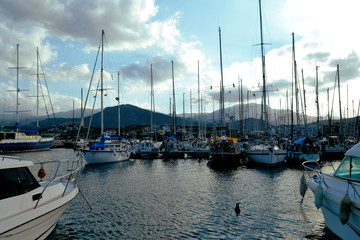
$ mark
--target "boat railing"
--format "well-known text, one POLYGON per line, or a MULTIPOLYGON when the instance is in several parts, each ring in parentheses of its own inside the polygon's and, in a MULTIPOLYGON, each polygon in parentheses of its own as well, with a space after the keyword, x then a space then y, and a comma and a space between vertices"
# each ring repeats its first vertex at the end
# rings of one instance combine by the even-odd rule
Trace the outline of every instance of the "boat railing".
POLYGON ((305 171, 309 177, 310 178, 316 179, 317 178, 324 183, 327 188, 328 186, 323 176, 324 176, 325 173, 322 172, 321 167, 318 161, 314 162, 315 161, 306 161, 302 163, 303 166, 305 171))
POLYGON ((0 155, 0 157, 2 160, 3 161, 6 159, 15 159, 21 161, 21 158, 17 156, 12 156, 4 155, 0 155))
POLYGON ((63 198, 65 194, 68 186, 71 181, 75 183, 76 185, 76 181, 81 168, 81 166, 80 161, 65 160, 61 160, 59 161, 48 161, 37 163, 35 164, 40 164, 41 166, 45 164, 47 164, 58 163, 55 172, 53 179, 47 183, 35 205, 34 209, 36 209, 42 197, 41 197, 50 185, 55 182, 60 180, 61 181, 66 180, 66 184, 63 192, 61 196, 63 198), (68 173, 57 176, 60 165, 65 162, 69 163, 68 164, 67 168, 67 172, 68 173), (75 175, 76 173, 76 177, 74 177, 75 175))

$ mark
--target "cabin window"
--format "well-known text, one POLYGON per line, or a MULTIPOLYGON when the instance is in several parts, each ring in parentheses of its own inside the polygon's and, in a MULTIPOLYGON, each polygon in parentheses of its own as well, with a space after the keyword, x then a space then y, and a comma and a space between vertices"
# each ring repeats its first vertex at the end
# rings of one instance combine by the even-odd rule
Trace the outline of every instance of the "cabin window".
POLYGON ((23 168, 4 169, 0 169, 0 200, 3 199, 23 194, 32 190, 40 186, 27 167, 21 167, 23 168))
POLYGON ((346 156, 341 164, 338 168, 335 174, 335 176, 339 177, 344 178, 355 180, 360 180, 360 157, 348 156, 346 156))

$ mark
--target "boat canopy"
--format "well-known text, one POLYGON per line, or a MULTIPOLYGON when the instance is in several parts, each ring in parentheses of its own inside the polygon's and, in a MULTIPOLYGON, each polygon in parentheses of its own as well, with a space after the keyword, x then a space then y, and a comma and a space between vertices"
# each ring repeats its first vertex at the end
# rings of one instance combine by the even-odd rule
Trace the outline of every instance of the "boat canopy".
POLYGON ((31 130, 19 130, 20 132, 29 133, 34 133, 38 132, 38 128, 31 130))
POLYGON ((305 138, 300 139, 296 141, 295 140, 295 144, 300 145, 308 144, 312 144, 313 143, 311 139, 309 137, 305 137, 305 138))
POLYGON ((222 137, 219 137, 215 139, 214 138, 210 139, 212 143, 216 141, 226 140, 231 141, 234 143, 235 143, 239 140, 236 138, 232 138, 224 136, 220 136, 222 137))

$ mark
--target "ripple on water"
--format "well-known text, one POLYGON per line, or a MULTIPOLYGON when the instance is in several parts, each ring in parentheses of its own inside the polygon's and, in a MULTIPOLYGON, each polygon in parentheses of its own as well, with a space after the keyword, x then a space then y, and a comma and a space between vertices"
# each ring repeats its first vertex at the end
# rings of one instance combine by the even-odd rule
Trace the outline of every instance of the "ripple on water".
MULTIPOLYGON (((78 183, 93 209, 91 212, 80 194, 73 200, 60 219, 58 225, 50 239, 316 239, 337 238, 325 226, 320 210, 316 210, 312 193, 308 191, 305 196, 303 204, 300 205, 299 182, 302 171, 295 169, 287 169, 281 166, 276 168, 243 167, 230 171, 218 171, 210 169, 207 165, 207 160, 175 160, 165 161, 160 160, 133 160, 121 163, 93 166, 86 166, 81 172, 78 183), (241 214, 237 216, 234 211, 235 202, 240 202, 241 214)), ((58 159, 75 157, 72 150, 60 149, 43 153, 32 153, 31 158, 36 159, 58 159)))

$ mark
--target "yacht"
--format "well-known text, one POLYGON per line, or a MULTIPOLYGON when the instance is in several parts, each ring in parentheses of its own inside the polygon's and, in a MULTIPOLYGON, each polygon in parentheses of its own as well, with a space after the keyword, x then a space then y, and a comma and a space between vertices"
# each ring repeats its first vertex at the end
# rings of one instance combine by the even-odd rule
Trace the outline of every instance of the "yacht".
POLYGON ((312 142, 312 140, 308 137, 304 137, 306 138, 302 138, 287 146, 287 161, 290 163, 296 164, 300 164, 305 161, 312 161, 314 162, 319 160, 320 154, 319 156, 320 147, 312 142))
MULTIPOLYGON (((50 235, 56 226, 58 220, 66 208, 76 196, 79 190, 73 175, 80 169, 78 165, 72 170, 61 176, 55 175, 51 181, 37 181, 29 168, 34 165, 32 161, 21 160, 20 158, 5 156, 0 156, 0 207, 1 211, 0 218, 0 239, 45 239, 50 235)), ((46 177, 44 169, 41 165, 38 175, 42 179, 46 177)), ((64 161, 55 163, 61 164, 64 161)), ((51 163, 49 161, 46 165, 51 163)))
POLYGON ((211 147, 209 159, 210 159, 209 164, 210 167, 217 168, 233 168, 239 166, 241 162, 241 157, 242 155, 240 150, 236 144, 234 143, 236 143, 238 139, 224 136, 220 136, 222 137, 211 139, 210 138, 211 144, 212 142, 211 147))
POLYGON ((309 162, 304 162, 303 165, 309 177, 307 184, 304 175, 301 182, 301 188, 302 194, 304 197, 307 186, 313 191, 315 198, 315 203, 316 207, 321 209, 327 227, 334 233, 343 239, 360 239, 360 154, 360 144, 357 144, 346 152, 343 160, 334 172, 329 173, 325 173, 321 170, 319 165, 309 162))
POLYGON ((246 151, 246 155, 250 162, 255 163, 271 166, 283 163, 285 161, 286 157, 286 150, 282 150, 279 146, 272 141, 271 140, 268 144, 267 142, 256 144, 246 151))
MULTIPOLYGON (((95 144, 88 147, 78 148, 76 149, 84 154, 82 155, 88 164, 100 164, 111 163, 129 160, 131 155, 131 144, 127 139, 123 139, 120 135, 120 123, 119 96, 115 98, 118 102, 118 119, 119 137, 113 137, 107 136, 104 130, 104 94, 105 88, 103 88, 103 83, 104 75, 103 77, 104 67, 104 41, 105 33, 102 29, 101 40, 101 54, 100 89, 99 89, 101 97, 100 119, 101 123, 101 133, 95 144)), ((90 83, 89 90, 90 90, 91 85, 90 83)), ((78 134, 79 137, 80 130, 78 134)))

